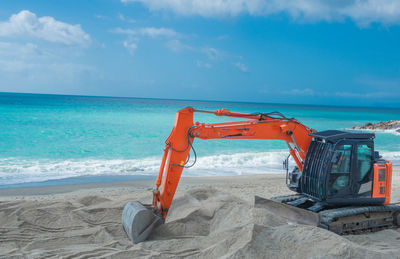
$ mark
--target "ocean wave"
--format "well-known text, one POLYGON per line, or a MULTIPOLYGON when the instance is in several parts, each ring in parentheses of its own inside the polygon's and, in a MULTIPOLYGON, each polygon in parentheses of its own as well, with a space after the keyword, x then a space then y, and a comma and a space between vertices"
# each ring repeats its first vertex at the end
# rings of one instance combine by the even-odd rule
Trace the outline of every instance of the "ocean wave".
POLYGON ((400 132, 398 130, 400 129, 379 129, 369 130, 363 129, 363 131, 367 131, 371 132, 382 133, 391 134, 396 136, 400 136, 400 132))
POLYGON ((399 128, 395 129, 358 129, 346 128, 346 130, 355 131, 371 132, 380 133, 385 133, 394 135, 399 136, 400 136, 399 128))
POLYGON ((400 152, 393 152, 387 151, 389 152, 383 151, 378 153, 386 160, 391 161, 394 166, 400 166, 400 152))
MULTIPOLYGON (((96 159, 74 160, 50 160, 46 159, 36 160, 9 158, 0 159, 0 185, 6 185, 33 182, 38 182, 83 176, 121 175, 138 176, 157 176, 162 157, 149 157, 142 159, 118 159, 108 160, 96 159)), ((183 176, 197 177, 200 176, 216 176, 271 173, 283 173, 282 162, 289 155, 288 151, 272 151, 270 152, 238 153, 234 154, 226 154, 198 157, 196 164, 192 167, 184 170, 183 176)), ((400 152, 381 152, 385 159, 392 161, 394 165, 400 165, 400 152)), ((290 163, 292 167, 296 164, 291 158, 290 163)))
POLYGON ((400 136, 400 132, 398 130, 400 129, 389 129, 387 130, 378 130, 378 132, 388 133, 398 136, 400 136))

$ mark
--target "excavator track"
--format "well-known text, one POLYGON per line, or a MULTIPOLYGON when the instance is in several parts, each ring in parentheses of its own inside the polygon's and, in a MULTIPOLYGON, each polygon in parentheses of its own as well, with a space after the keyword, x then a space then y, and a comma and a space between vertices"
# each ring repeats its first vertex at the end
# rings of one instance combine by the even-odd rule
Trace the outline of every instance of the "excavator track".
POLYGON ((383 205, 381 206, 370 206, 348 207, 339 208, 321 211, 319 213, 321 221, 320 226, 341 235, 352 234, 359 234, 369 232, 374 232, 391 228, 399 227, 400 223, 400 205, 383 205))
POLYGON ((393 204, 377 206, 352 206, 336 208, 330 208, 326 209, 322 206, 303 195, 299 194, 292 195, 289 195, 274 197, 270 199, 272 201, 292 206, 298 209, 304 209, 305 215, 310 215, 310 213, 318 214, 319 220, 318 226, 340 235, 357 234, 380 231, 380 230, 400 227, 400 205, 393 204), (321 210, 315 211, 317 208, 321 210))

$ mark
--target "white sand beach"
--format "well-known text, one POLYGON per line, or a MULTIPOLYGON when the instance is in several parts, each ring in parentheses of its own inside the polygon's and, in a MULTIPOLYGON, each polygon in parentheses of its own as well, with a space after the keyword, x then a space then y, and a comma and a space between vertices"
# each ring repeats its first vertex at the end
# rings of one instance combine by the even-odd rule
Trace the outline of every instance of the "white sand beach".
MULTIPOLYGON (((267 174, 225 177, 182 178, 166 223, 153 232, 148 241, 138 244, 132 244, 123 230, 121 223, 121 215, 123 207, 128 201, 138 200, 144 203, 151 203, 153 181, 131 181, 34 188, 0 189, 0 258, 167 258, 189 257, 194 258, 400 258, 400 229, 392 229, 368 234, 340 236, 320 228, 310 226, 289 224, 263 209, 253 207, 254 195, 269 197, 290 193, 285 184, 285 176, 281 174, 267 174)), ((396 167, 393 172, 392 203, 400 202, 400 168, 396 167)))

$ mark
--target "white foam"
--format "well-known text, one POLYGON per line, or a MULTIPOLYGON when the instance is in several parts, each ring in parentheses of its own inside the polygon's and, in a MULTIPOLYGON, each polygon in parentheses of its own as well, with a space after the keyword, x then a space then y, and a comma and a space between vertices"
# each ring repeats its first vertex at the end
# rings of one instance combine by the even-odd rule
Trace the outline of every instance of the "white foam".
POLYGON ((400 166, 400 152, 396 152, 384 151, 383 152, 379 152, 383 159, 390 161, 391 161, 394 166, 400 166))
POLYGON ((400 132, 397 130, 400 130, 399 128, 397 129, 383 130, 381 131, 385 133, 390 133, 395 135, 400 136, 400 132))
MULTIPOLYGON (((214 175, 234 175, 251 174, 274 173, 280 173, 284 172, 282 165, 283 160, 285 160, 290 153, 287 151, 276 151, 274 152, 265 152, 243 153, 224 155, 205 156, 199 158, 195 166, 186 170, 185 175, 191 176, 214 175)), ((291 158, 290 162, 293 167, 296 163, 291 158)))
MULTIPOLYGON (((161 157, 149 157, 149 158, 125 160, 120 159, 108 160, 89 159, 83 160, 49 160, 45 159, 39 160, 23 160, 14 158, 0 159, 0 185, 2 185, 51 180, 82 176, 111 175, 140 175, 157 176, 161 160, 161 157)), ((235 175, 250 173, 282 172, 282 162, 288 155, 287 151, 281 151, 277 152, 251 153, 243 153, 228 155, 220 155, 199 157, 195 166, 184 170, 184 175, 189 176, 235 175)))
POLYGON ((22 160, 12 158, 8 159, 0 159, 0 185, 12 184, 30 182, 36 182, 50 180, 54 180, 73 177, 84 176, 107 175, 151 175, 158 169, 159 163, 159 159, 152 158, 148 158, 133 160, 121 160, 117 159, 113 160, 99 160, 95 159, 81 160, 22 160))
POLYGON ((397 131, 400 130, 400 128, 392 129, 355 129, 357 130, 350 128, 346 128, 346 130, 361 131, 366 132, 370 132, 383 133, 392 134, 398 136, 400 136, 400 132, 397 131))
MULTIPOLYGON (((143 176, 156 176, 161 162, 161 157, 147 157, 149 158, 125 160, 121 159, 107 160, 94 159, 78 160, 23 160, 14 158, 0 159, 0 185, 14 184, 32 182, 36 182, 82 176, 118 175, 143 176)), ((282 162, 289 155, 288 151, 281 151, 261 152, 228 154, 198 157, 197 162, 192 168, 184 169, 183 176, 214 176, 233 175, 252 174, 275 173, 283 173, 282 162)), ((392 161, 394 165, 400 165, 400 152, 380 152, 385 159, 392 161)), ((291 158, 290 165, 295 166, 294 162, 291 158)))

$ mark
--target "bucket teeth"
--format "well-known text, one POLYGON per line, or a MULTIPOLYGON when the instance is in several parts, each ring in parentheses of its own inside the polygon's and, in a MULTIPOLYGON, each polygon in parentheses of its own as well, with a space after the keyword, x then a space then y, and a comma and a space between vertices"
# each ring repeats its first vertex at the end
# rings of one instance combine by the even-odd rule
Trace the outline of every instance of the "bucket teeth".
POLYGON ((144 205, 139 202, 130 202, 126 204, 123 210, 122 217, 122 221, 123 227, 128 236, 134 243, 138 243, 146 240, 154 228, 155 228, 164 222, 163 218, 155 214, 151 208, 151 206, 144 205))

